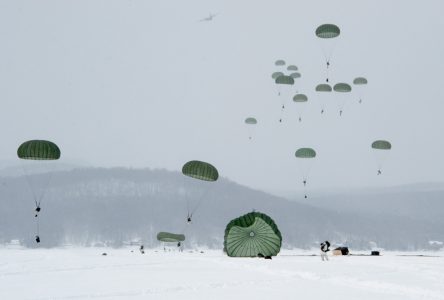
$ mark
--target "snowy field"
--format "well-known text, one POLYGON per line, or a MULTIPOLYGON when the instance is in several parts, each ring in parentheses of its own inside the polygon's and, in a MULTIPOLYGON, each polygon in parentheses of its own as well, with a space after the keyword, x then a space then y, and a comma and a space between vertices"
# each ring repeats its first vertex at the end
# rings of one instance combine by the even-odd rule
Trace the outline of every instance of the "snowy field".
MULTIPOLYGON (((89 248, 57 249, 10 249, 0 248, 0 299, 182 299, 284 299, 360 299, 384 300, 409 299, 444 299, 444 257, 421 257, 399 256, 400 253, 385 252, 381 257, 356 256, 344 257, 330 257, 330 262, 321 262, 319 256, 308 256, 309 252, 297 251, 282 251, 281 255, 270 260, 226 257, 221 251, 189 252, 168 252, 149 250, 142 256, 135 247, 133 252, 128 249, 107 249, 89 248), (108 256, 102 256, 101 252, 107 252, 108 256)), ((443 253, 429 253, 433 255, 443 255, 443 253)))

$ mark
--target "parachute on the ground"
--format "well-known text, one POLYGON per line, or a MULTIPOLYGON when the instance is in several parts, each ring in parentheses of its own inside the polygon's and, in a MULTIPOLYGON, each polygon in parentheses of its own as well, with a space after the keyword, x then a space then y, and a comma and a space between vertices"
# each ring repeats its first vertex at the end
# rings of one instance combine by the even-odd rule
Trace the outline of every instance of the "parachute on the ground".
POLYGON ((166 232, 159 232, 157 235, 157 240, 163 242, 170 242, 174 243, 181 242, 185 241, 185 235, 181 234, 177 234, 166 232))
POLYGON ((195 161, 190 161, 185 164, 182 169, 182 173, 187 176, 197 179, 205 181, 211 181, 209 182, 215 181, 218 179, 219 175, 217 169, 212 165, 208 163, 200 161, 194 160, 195 161))
POLYGON ((228 256, 233 257, 257 257, 258 255, 267 256, 276 256, 280 250, 282 242, 282 236, 275 222, 268 215, 258 212, 252 212, 233 220, 228 224, 225 230, 224 241, 224 248, 228 256))

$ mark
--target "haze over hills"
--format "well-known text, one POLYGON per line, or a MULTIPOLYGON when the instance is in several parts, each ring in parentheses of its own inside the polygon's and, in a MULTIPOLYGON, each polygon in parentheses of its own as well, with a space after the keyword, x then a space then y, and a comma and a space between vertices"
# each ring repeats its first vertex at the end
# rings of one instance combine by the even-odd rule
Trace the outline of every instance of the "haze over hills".
MULTIPOLYGON (((387 249, 412 250, 431 248, 429 241, 444 241, 444 222, 441 217, 444 206, 442 199, 444 188, 439 185, 424 186, 418 185, 370 190, 355 190, 348 192, 323 193, 304 201, 292 201, 248 188, 221 177, 216 183, 204 183, 184 177, 181 173, 161 170, 114 168, 86 168, 54 172, 43 201, 40 222, 41 245, 48 247, 63 245, 67 243, 86 246, 103 245, 119 246, 131 240, 140 240, 148 246, 158 245, 155 237, 158 231, 184 232, 187 237, 186 246, 199 245, 222 249, 224 229, 230 220, 254 209, 270 215, 278 225, 282 233, 284 247, 298 247, 307 248, 317 246, 318 242, 327 239, 336 244, 345 244, 354 249, 369 249, 376 246, 387 249), (191 207, 198 207, 193 216, 193 224, 186 225, 187 201, 191 207)), ((4 177, 0 178, 0 241, 5 244, 14 238, 29 246, 34 246, 35 222, 33 215, 34 205, 30 188, 24 176, 4 177)), ((36 182, 40 179, 47 179, 48 173, 30 175, 29 179, 36 182)), ((36 186, 39 191, 43 186, 36 186)))

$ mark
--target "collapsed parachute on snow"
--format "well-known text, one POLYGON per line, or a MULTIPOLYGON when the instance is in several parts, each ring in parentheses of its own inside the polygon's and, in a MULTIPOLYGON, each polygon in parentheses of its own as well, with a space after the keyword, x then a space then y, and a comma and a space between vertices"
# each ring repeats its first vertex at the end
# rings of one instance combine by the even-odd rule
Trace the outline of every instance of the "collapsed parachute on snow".
POLYGON ((260 254, 264 256, 276 256, 280 250, 282 242, 282 236, 276 224, 270 217, 265 214, 257 212, 252 212, 233 220, 228 224, 225 230, 224 243, 224 248, 228 256, 233 257, 255 257, 260 254))

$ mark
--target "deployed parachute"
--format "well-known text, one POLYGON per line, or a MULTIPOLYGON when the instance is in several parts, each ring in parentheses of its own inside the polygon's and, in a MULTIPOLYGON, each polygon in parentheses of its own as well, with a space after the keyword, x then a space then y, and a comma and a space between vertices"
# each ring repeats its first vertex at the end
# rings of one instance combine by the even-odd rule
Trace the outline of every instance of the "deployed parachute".
POLYGON ((272 76, 272 79, 276 80, 276 78, 277 78, 284 75, 284 73, 280 72, 273 72, 271 78, 272 76))
POLYGON ((315 33, 321 43, 321 47, 326 61, 326 73, 327 75, 326 82, 329 82, 329 69, 331 57, 334 49, 336 39, 340 34, 340 30, 338 26, 334 24, 323 24, 316 28, 315 33))
POLYGON ((327 99, 330 97, 330 93, 332 92, 332 87, 328 84, 320 84, 316 86, 315 90, 318 94, 318 98, 321 106, 321 114, 323 114, 326 108, 327 99))
POLYGON ((225 230, 224 241, 224 249, 229 257, 246 257, 269 256, 276 256, 280 250, 282 242, 282 236, 275 222, 268 215, 258 212, 252 212, 233 220, 228 224, 225 230))
POLYGON ((390 142, 385 140, 377 140, 373 142, 371 146, 375 151, 374 151, 378 166, 378 175, 382 174, 382 166, 388 155, 389 150, 391 150, 392 146, 390 142))
MULTIPOLYGON (((295 155, 297 159, 300 171, 302 175, 304 187, 304 191, 305 190, 309 174, 314 160, 313 160, 316 156, 316 152, 314 149, 310 148, 300 148, 296 151, 295 155)), ((307 198, 307 194, 305 192, 305 198, 307 198)))
POLYGON ((286 64, 287 63, 283 60, 278 60, 276 61, 275 62, 275 66, 285 66, 286 64))
POLYGON ((163 242, 170 242, 174 243, 181 242, 185 241, 185 235, 181 234, 177 234, 166 232, 159 232, 157 235, 157 240, 163 242))
POLYGON ((35 205, 36 229, 36 242, 40 243, 39 230, 39 214, 41 210, 41 203, 43 199, 53 175, 53 162, 57 161, 61 156, 61 152, 58 146, 54 142, 43 140, 32 140, 22 143, 17 150, 17 156, 22 162, 22 163, 26 178, 30 187, 35 205), (37 174, 35 170, 39 168, 41 169, 37 174))
MULTIPOLYGON (((191 178, 196 179, 200 182, 216 182, 219 176, 217 169, 212 165, 206 162, 194 160, 188 162, 183 166, 182 171, 183 175, 191 178)), ((201 193, 198 192, 198 195, 195 196, 196 199, 191 199, 187 196, 187 222, 191 224, 191 220, 194 213, 198 208, 204 198, 204 194, 209 189, 202 184, 200 184, 196 190, 201 191, 201 193)))
POLYGON ((195 161, 190 161, 185 164, 182 169, 182 173, 187 176, 197 179, 205 181, 216 181, 218 178, 218 172, 216 168, 212 165, 208 163, 200 161, 194 160, 195 161))
POLYGON ((290 76, 285 75, 281 75, 275 79, 276 86, 278 87, 278 95, 280 96, 281 104, 281 113, 280 120, 278 121, 282 122, 282 119, 283 111, 285 108, 285 104, 287 100, 288 97, 289 99, 289 93, 291 90, 291 86, 294 85, 294 79, 290 76))
POLYGON ((44 140, 31 140, 21 144, 17 150, 17 154, 20 159, 31 160, 58 160, 61 154, 60 150, 57 145, 52 142, 44 140))
POLYGON ((342 95, 337 95, 336 98, 338 103, 339 111, 340 116, 341 116, 345 105, 347 101, 350 96, 352 89, 350 85, 346 83, 338 83, 334 85, 333 90, 336 92, 341 94, 342 95))
POLYGON ((359 97, 359 103, 362 103, 362 93, 363 87, 367 85, 368 83, 367 79, 363 77, 358 77, 354 79, 353 83, 356 87, 358 91, 359 97))
POLYGON ((298 71, 298 67, 294 65, 289 65, 287 68, 288 71, 298 71))
POLYGON ((257 123, 257 120, 253 117, 249 117, 245 119, 245 125, 246 123, 248 128, 249 134, 249 138, 251 141, 253 133, 253 129, 257 123))
POLYGON ((289 76, 293 78, 294 79, 296 79, 301 78, 301 74, 298 72, 294 72, 289 75, 289 76))
POLYGON ((293 97, 293 101, 298 104, 298 114, 299 120, 301 123, 302 119, 302 116, 306 108, 307 103, 308 101, 308 97, 304 94, 297 94, 293 97))

